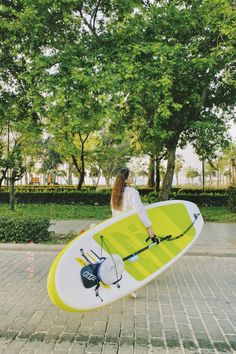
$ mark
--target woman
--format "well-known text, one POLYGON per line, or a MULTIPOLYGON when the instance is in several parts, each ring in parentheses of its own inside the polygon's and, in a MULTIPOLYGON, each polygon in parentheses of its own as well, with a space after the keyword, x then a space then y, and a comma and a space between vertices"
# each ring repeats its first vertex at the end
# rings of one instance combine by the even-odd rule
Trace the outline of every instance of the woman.
MULTIPOLYGON (((116 177, 112 192, 111 201, 112 215, 115 216, 119 214, 133 209, 136 211, 140 219, 146 228, 148 233, 151 238, 155 240, 155 236, 153 231, 151 222, 148 216, 145 208, 141 200, 140 196, 138 192, 135 188, 129 187, 133 182, 133 178, 128 168, 122 168, 118 173, 116 177)), ((131 293, 129 297, 136 299, 136 293, 131 293)))

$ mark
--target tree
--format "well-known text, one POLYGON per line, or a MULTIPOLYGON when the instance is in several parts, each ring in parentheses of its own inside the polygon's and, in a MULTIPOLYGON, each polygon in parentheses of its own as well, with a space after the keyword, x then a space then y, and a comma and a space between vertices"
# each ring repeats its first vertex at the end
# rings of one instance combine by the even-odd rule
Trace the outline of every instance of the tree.
POLYGON ((216 169, 214 165, 213 167, 213 165, 208 163, 207 165, 206 163, 206 170, 205 168, 206 176, 209 177, 209 186, 212 187, 214 183, 213 180, 217 175, 216 173, 216 169))
POLYGON ((45 174, 47 177, 47 184, 55 184, 56 182, 56 176, 62 173, 58 171, 59 164, 60 166, 63 162, 62 158, 60 155, 57 151, 56 145, 52 138, 48 137, 45 141, 42 142, 41 167, 38 172, 45 174))
POLYGON ((205 189, 205 163, 208 162, 213 168, 213 161, 216 160, 219 151, 221 151, 227 147, 229 143, 229 139, 228 132, 226 124, 222 118, 215 114, 208 115, 200 122, 196 122, 193 126, 193 130, 189 132, 192 139, 192 144, 194 148, 202 163, 202 186, 203 192, 205 189))
MULTIPOLYGON (((50 57, 50 65, 45 72, 44 83, 41 90, 45 90, 49 93, 46 98, 46 108, 44 113, 46 117, 46 123, 48 132, 54 137, 55 141, 60 142, 60 147, 58 151, 62 153, 67 162, 73 164, 78 174, 79 178, 77 189, 81 189, 84 180, 86 165, 88 158, 88 154, 86 150, 95 132, 99 131, 107 118, 105 108, 107 102, 107 98, 103 93, 103 82, 98 66, 99 62, 96 58, 96 40, 81 28, 79 18, 77 18, 77 23, 72 22, 66 36, 70 30, 71 37, 65 48, 55 44, 53 50, 57 53, 50 57), (51 70, 56 66, 55 71, 51 70)), ((48 54, 46 52, 41 59, 46 65, 48 62, 48 54)), ((62 26, 67 26, 67 19, 63 19, 62 26)), ((73 13, 70 14, 72 19, 73 13)))
MULTIPOLYGON (((235 73, 234 26, 235 8, 230 0, 189 0, 152 2, 144 1, 108 2, 104 0, 79 2, 74 0, 39 2, 34 0, 30 2, 17 0, 13 3, 4 0, 2 9, 4 21, 3 58, 4 99, 5 107, 14 107, 13 101, 8 100, 9 96, 18 96, 17 109, 24 117, 26 110, 36 122, 45 116, 48 129, 61 147, 69 163, 73 161, 81 177, 77 187, 82 186, 87 156, 85 150, 91 134, 100 129, 105 120, 110 120, 118 129, 119 134, 128 127, 135 133, 144 153, 152 157, 156 165, 156 189, 159 183, 159 166, 163 157, 167 158, 167 167, 159 197, 167 200, 173 178, 176 154, 176 148, 185 146, 197 126, 210 112, 210 121, 214 120, 212 115, 218 108, 227 113, 235 104, 235 73), (14 93, 9 92, 9 87, 16 87, 18 91, 14 93), (20 106, 28 109, 19 110, 20 106)), ((222 114, 221 121, 226 120, 222 114)))
POLYGON ((112 178, 116 175, 119 170, 125 166, 126 166, 132 155, 132 151, 128 142, 124 135, 117 134, 117 137, 108 130, 110 129, 105 129, 99 133, 99 137, 97 137, 97 144, 96 148, 91 155, 92 160, 96 162, 96 166, 105 178, 107 186, 110 186, 112 178))
POLYGON ((232 143, 225 149, 224 154, 224 158, 226 161, 226 165, 228 165, 228 171, 226 171, 226 176, 230 177, 230 183, 235 184, 236 182, 236 144, 234 143, 232 143))
POLYGON ((213 165, 215 168, 217 180, 217 186, 218 188, 224 185, 224 175, 226 163, 225 158, 224 159, 222 152, 221 155, 217 157, 217 158, 213 163, 213 165))
POLYGON ((28 8, 20 1, 11 2, 3 0, 1 8, 2 21, 1 22, 2 27, 1 46, 1 72, 0 76, 1 92, 1 103, 0 110, 1 120, 0 127, 5 133, 6 141, 2 151, 1 162, 3 166, 3 177, 9 181, 10 185, 10 209, 14 211, 14 185, 16 181, 21 179, 25 171, 23 156, 26 144, 32 144, 41 132, 41 123, 39 113, 33 104, 39 99, 37 81, 33 82, 35 77, 32 70, 30 58, 25 48, 25 44, 29 38, 30 32, 24 31, 24 24, 23 7, 27 13, 28 8))
MULTIPOLYGON (((16 107, 23 117, 27 107, 36 120, 41 119, 45 123, 43 117, 49 119, 47 128, 51 134, 64 139, 61 141, 75 146, 70 155, 70 159, 74 164, 80 175, 79 187, 80 189, 84 178, 84 151, 86 142, 91 131, 97 128, 97 123, 100 116, 99 111, 100 107, 99 90, 96 84, 96 72, 95 61, 91 60, 92 52, 88 50, 86 33, 81 37, 82 30, 80 17, 78 13, 79 6, 77 1, 66 0, 62 3, 52 0, 43 3, 36 1, 30 2, 17 0, 14 4, 7 1, 3 1, 2 11, 4 19, 3 24, 4 33, 3 40, 3 78, 4 88, 4 105, 12 107, 7 97, 17 97, 16 107), (65 128, 63 134, 57 134, 57 126, 61 127, 63 122, 65 128)), ((10 112, 6 112, 5 116, 10 116, 10 112)))
POLYGON ((92 179, 92 182, 95 187, 97 187, 100 179, 101 177, 101 172, 98 167, 97 167, 95 163, 93 166, 93 164, 90 166, 90 170, 89 175, 92 179))
POLYGON ((10 184, 10 192, 9 205, 9 209, 14 212, 15 206, 15 182, 21 179, 25 171, 25 167, 23 164, 20 148, 20 145, 15 145, 11 154, 7 160, 6 159, 6 163, 11 172, 10 173, 9 177, 4 177, 9 180, 10 184))
POLYGON ((10 125, 9 129, 9 136, 7 136, 7 141, 2 146, 0 161, 0 166, 2 173, 2 179, 7 180, 10 187, 9 208, 12 212, 15 208, 15 182, 20 180, 23 176, 26 170, 26 167, 23 160, 23 155, 27 145, 28 146, 34 141, 37 134, 35 131, 30 131, 29 130, 27 134, 24 130, 21 133, 21 126, 22 122, 18 122, 14 124, 14 131, 10 125))
POLYGON ((26 171, 26 167, 24 161, 24 155, 27 148, 30 152, 30 148, 37 140, 39 133, 39 125, 31 126, 32 120, 31 111, 26 104, 22 107, 20 105, 23 93, 20 95, 8 96, 8 103, 13 105, 5 109, 6 110, 3 115, 3 119, 9 114, 9 118, 5 120, 6 124, 4 126, 4 119, 2 125, 2 138, 1 143, 0 166, 1 173, 0 178, 0 182, 6 180, 8 185, 10 185, 9 209, 13 211, 15 206, 15 182, 21 180, 26 171), (25 117, 22 117, 22 112, 25 113, 25 117))
POLYGON ((137 178, 140 177, 147 177, 148 175, 148 174, 146 170, 146 165, 145 156, 137 156, 139 157, 134 157, 130 160, 128 165, 133 175, 134 179, 134 184, 137 184, 137 178))
POLYGON ((178 187, 179 185, 179 174, 183 167, 183 163, 184 161, 182 157, 183 156, 177 155, 177 158, 175 164, 175 169, 176 183, 178 187))
POLYGON ((141 6, 110 24, 110 40, 109 44, 113 44, 113 50, 109 49, 113 67, 112 74, 116 73, 121 78, 117 80, 118 86, 123 89, 117 90, 121 103, 117 108, 122 109, 123 118, 132 126, 133 131, 140 133, 139 138, 142 142, 145 137, 162 153, 166 148, 167 167, 161 190, 159 195, 160 199, 167 199, 173 178, 176 150, 178 146, 183 147, 191 138, 191 132, 196 128, 196 122, 201 122, 205 120, 205 116, 210 112, 211 116, 210 120, 214 121, 213 113, 217 107, 229 112, 235 103, 235 81, 233 39, 233 20, 235 11, 230 1, 223 0, 217 1, 193 1, 187 1, 149 3, 145 6, 141 6))
POLYGON ((198 178, 199 174, 198 170, 192 167, 187 167, 186 170, 186 177, 189 181, 191 179, 193 185, 193 181, 197 176, 198 178))

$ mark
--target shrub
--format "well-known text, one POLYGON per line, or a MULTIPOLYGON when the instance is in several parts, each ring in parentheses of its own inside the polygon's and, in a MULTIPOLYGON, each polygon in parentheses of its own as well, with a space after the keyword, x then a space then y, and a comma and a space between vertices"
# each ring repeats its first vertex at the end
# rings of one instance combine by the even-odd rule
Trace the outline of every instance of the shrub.
MULTIPOLYGON (((22 204, 26 203, 43 204, 49 203, 66 204, 96 205, 109 205, 110 201, 111 193, 107 191, 100 192, 94 191, 82 192, 84 191, 76 191, 72 192, 67 191, 65 192, 24 192, 16 192, 16 202, 22 204)), ((228 206, 228 193, 222 194, 200 193, 195 194, 181 193, 178 194, 174 193, 170 193, 170 199, 188 200, 193 202, 200 206, 228 206)), ((144 191, 140 193, 144 202, 153 203, 158 201, 158 193, 152 191, 151 193, 146 194, 148 190, 146 189, 144 194, 144 191)), ((0 202, 9 202, 9 193, 1 192, 0 195, 0 202)))
MULTIPOLYGON (((77 191, 77 185, 15 185, 15 191, 22 192, 60 192, 73 191, 77 191)), ((87 185, 82 187, 82 191, 91 191, 96 190, 96 186, 87 185)), ((4 191, 9 192, 9 187, 3 186, 2 185, 1 190, 4 191)))
POLYGON ((182 189, 180 187, 171 187, 171 193, 177 193, 182 189))
POLYGON ((154 203, 159 201, 158 197, 158 193, 154 192, 152 192, 148 194, 143 197, 142 199, 144 202, 148 202, 149 204, 154 203))
POLYGON ((50 233, 48 229, 50 225, 50 220, 45 218, 37 217, 39 218, 20 217, 10 216, 12 217, 5 216, 0 217, 0 242, 7 242, 26 243, 30 241, 37 243, 50 240, 50 233))
POLYGON ((191 195, 200 194, 227 194, 227 189, 217 188, 206 188, 204 192, 203 192, 201 188, 181 188, 183 189, 179 189, 178 194, 193 194, 191 195))
MULTIPOLYGON (((32 193, 28 192, 22 193, 24 192, 16 192, 15 196, 17 203, 37 203, 41 204, 50 203, 66 204, 99 205, 109 205, 110 201, 110 194, 106 193, 92 192, 94 191, 88 192, 75 191, 73 192, 34 192, 32 193)), ((0 202, 9 202, 9 193, 1 192, 0 195, 0 202)))
POLYGON ((190 194, 179 194, 172 197, 172 195, 170 199, 174 199, 185 200, 192 202, 198 205, 199 206, 217 206, 219 207, 228 205, 228 195, 220 194, 219 195, 213 194, 203 193, 201 194, 192 195, 190 194))
POLYGON ((105 187, 101 188, 96 188, 96 192, 99 193, 106 193, 111 195, 112 191, 112 188, 111 187, 103 188, 105 187))
POLYGON ((153 188, 140 187, 138 188, 137 189, 141 197, 142 196, 147 195, 153 192, 154 192, 153 188))
MULTIPOLYGON (((170 195, 170 199, 175 200, 186 200, 194 203, 198 205, 199 206, 227 206, 228 204, 228 195, 220 194, 219 195, 204 193, 206 194, 177 194, 171 193, 170 195)), ((153 192, 154 193, 149 193, 144 199, 144 201, 146 201, 149 203, 154 203, 159 201, 158 198, 158 194, 153 192)))
POLYGON ((229 197, 228 200, 228 204, 230 211, 236 213, 236 187, 234 186, 232 186, 228 188, 228 193, 229 197))

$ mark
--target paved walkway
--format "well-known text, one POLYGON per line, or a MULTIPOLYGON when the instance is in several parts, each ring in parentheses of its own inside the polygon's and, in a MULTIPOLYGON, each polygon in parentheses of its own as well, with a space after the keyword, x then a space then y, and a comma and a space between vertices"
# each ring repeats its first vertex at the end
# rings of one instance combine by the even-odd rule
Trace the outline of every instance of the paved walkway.
MULTIPOLYGON (((46 285, 47 275, 50 265, 61 246, 29 245, 0 245, 0 353, 11 354, 45 354, 49 353, 62 354, 99 353, 103 354, 190 353, 236 353, 236 224, 221 224, 207 223, 197 242, 186 255, 152 282, 138 291, 136 300, 125 298, 99 310, 77 314, 60 311, 51 303, 47 295, 46 285)), ((78 231, 86 226, 79 223, 78 231)), ((95 222, 88 220, 87 224, 95 222)))

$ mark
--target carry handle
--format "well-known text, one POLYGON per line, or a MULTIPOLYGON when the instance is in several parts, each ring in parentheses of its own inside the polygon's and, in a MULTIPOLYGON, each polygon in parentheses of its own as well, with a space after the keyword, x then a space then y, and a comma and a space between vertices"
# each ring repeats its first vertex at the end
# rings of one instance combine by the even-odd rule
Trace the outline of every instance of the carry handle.
POLYGON ((148 239, 147 237, 145 241, 148 242, 151 238, 152 243, 158 244, 163 241, 166 240, 170 240, 168 239, 172 238, 172 235, 167 235, 163 237, 159 237, 155 235, 152 237, 149 236, 148 239))

